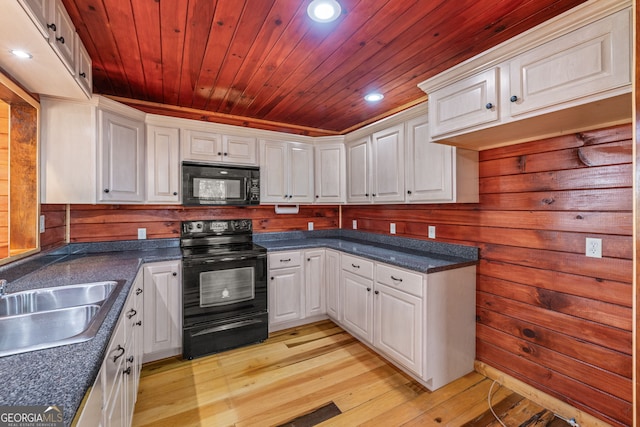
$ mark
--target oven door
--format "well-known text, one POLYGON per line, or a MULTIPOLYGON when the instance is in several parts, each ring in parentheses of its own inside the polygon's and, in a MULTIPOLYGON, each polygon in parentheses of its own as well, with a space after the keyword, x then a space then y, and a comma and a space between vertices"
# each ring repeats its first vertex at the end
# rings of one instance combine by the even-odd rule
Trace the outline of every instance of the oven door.
POLYGON ((235 317, 240 317, 245 315, 266 312, 267 306, 266 253, 248 255, 190 259, 183 259, 183 318, 185 328, 235 317))

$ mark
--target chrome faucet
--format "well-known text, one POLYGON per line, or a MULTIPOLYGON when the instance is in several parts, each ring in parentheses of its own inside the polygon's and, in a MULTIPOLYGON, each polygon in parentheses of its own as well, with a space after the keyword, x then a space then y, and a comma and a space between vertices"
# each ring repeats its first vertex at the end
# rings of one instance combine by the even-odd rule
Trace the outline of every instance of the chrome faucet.
POLYGON ((7 280, 3 279, 0 279, 0 297, 4 296, 6 293, 6 289, 5 289, 7 284, 7 280))

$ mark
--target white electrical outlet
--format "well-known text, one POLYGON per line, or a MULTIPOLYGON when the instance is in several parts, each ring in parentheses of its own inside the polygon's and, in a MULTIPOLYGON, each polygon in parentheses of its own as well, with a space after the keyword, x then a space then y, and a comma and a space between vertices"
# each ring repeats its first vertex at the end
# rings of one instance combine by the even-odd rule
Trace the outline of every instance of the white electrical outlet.
POLYGON ((396 224, 394 223, 390 223, 390 234, 396 234, 396 224))
POLYGON ((45 231, 45 217, 44 215, 40 215, 39 227, 39 231, 40 233, 44 233, 45 231))
POLYGON ((602 258, 602 239, 596 238, 586 238, 586 245, 585 254, 587 257, 602 258))
POLYGON ((310 231, 314 230, 314 223, 312 222, 308 222, 308 230, 310 231))
POLYGON ((357 228, 357 220, 353 220, 352 223, 352 229, 356 230, 357 228))
POLYGON ((138 239, 145 239, 147 238, 146 233, 146 228, 138 228, 138 239))
POLYGON ((436 237, 436 227, 434 226, 428 226, 428 238, 433 239, 437 238, 436 237))

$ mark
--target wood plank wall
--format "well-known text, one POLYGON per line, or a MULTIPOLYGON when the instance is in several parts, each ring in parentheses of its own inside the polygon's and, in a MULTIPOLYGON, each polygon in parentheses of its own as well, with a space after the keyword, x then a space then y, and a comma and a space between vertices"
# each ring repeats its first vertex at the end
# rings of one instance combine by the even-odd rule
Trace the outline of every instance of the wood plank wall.
POLYGON ((632 425, 632 128, 627 125, 480 152, 480 203, 471 205, 445 205, 344 206, 342 215, 345 229, 358 219, 358 229, 387 234, 390 222, 395 222, 398 235, 426 239, 428 225, 436 225, 437 240, 479 246, 482 252, 477 277, 477 359, 614 425, 632 425), (602 238, 603 256, 600 260, 584 256, 586 237, 602 238))
POLYGON ((10 160, 10 249, 11 254, 24 252, 37 248, 37 240, 38 206, 39 201, 38 188, 38 175, 33 165, 37 164, 38 150, 38 110, 27 103, 13 103, 11 109, 10 156, 6 157, 10 160))
MULTIPOLYGON (((70 242, 88 242, 137 239, 137 228, 147 228, 147 238, 178 238, 180 231, 180 222, 186 220, 252 218, 255 233, 264 232, 307 230, 308 222, 313 222, 315 230, 339 228, 339 209, 335 206, 301 206, 298 214, 275 215, 274 206, 205 208, 167 205, 70 205, 70 242)), ((65 205, 41 205, 46 219, 46 231, 43 238, 43 244, 50 248, 64 244, 64 217, 65 205)))
POLYGON ((9 181, 8 183, 9 171, 8 159, 9 153, 9 134, 10 108, 8 104, 0 100, 0 258, 5 258, 9 256, 9 224, 8 209, 9 181))

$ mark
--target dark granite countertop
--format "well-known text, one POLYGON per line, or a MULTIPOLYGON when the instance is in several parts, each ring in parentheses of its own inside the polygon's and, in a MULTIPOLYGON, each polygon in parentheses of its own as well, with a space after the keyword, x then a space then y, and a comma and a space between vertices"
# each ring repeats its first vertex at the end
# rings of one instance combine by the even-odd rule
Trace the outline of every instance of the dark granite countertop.
POLYGON ((348 230, 323 230, 321 231, 269 233, 254 234, 254 242, 264 247, 269 251, 297 250, 322 247, 332 249, 397 266, 422 273, 431 273, 478 264, 478 248, 475 247, 414 239, 348 230))
POLYGON ((95 337, 85 342, 8 356, 0 357, 0 382, 2 389, 0 396, 0 405, 57 405, 63 407, 65 425, 70 425, 87 390, 94 382, 103 360, 106 349, 134 279, 143 263, 182 259, 178 239, 161 239, 144 241, 118 242, 103 244, 69 245, 62 250, 36 256, 0 268, 0 277, 8 279, 7 289, 9 293, 29 289, 108 280, 125 280, 126 282, 95 337))

